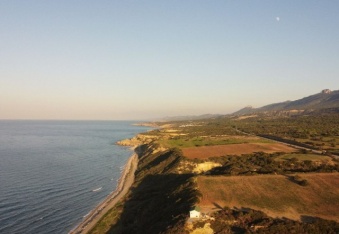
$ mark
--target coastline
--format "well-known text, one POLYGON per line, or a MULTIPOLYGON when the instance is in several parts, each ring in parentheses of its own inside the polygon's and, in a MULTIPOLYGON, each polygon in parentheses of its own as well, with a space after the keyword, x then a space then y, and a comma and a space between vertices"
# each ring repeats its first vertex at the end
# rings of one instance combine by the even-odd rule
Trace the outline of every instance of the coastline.
POLYGON ((69 234, 73 234, 88 233, 96 224, 110 209, 114 207, 121 198, 126 195, 134 181, 134 173, 137 168, 138 162, 138 156, 135 152, 128 160, 125 166, 120 178, 119 177, 117 188, 93 209, 89 213, 78 225, 69 232, 69 234))

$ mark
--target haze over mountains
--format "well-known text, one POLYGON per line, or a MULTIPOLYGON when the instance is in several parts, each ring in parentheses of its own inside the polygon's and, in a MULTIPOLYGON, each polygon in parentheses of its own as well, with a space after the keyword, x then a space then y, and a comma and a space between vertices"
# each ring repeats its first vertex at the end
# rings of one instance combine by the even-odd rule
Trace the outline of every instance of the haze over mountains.
POLYGON ((204 114, 202 115, 195 115, 179 116, 171 116, 163 118, 162 120, 167 121, 174 121, 191 120, 208 119, 218 117, 223 115, 219 114, 204 114))
MULTIPOLYGON (((328 112, 339 112, 339 90, 335 90, 333 91, 329 89, 324 89, 319 93, 293 101, 288 101, 277 103, 269 104, 262 107, 256 108, 251 107, 253 106, 248 106, 237 111, 229 115, 243 115, 263 113, 275 113, 279 112, 284 113, 305 113, 328 112)), ((204 114, 202 115, 174 116, 166 117, 161 120, 168 121, 194 120, 204 119, 215 118, 225 115, 217 114, 204 114)))
POLYGON ((232 115, 242 115, 255 113, 276 112, 282 111, 289 112, 310 112, 322 110, 326 109, 330 109, 333 111, 339 111, 339 90, 332 91, 328 89, 324 89, 319 93, 306 97, 293 101, 289 101, 278 103, 270 104, 259 108, 255 108, 248 106, 238 111, 233 113, 232 115))

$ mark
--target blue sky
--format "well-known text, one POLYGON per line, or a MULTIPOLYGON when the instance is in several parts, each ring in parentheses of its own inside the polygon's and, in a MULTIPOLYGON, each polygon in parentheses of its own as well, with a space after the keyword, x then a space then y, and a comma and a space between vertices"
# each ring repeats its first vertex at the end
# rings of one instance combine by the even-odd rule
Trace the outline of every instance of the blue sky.
POLYGON ((150 119, 166 116, 214 113, 225 114, 233 112, 247 105, 258 107, 271 103, 298 99, 321 91, 326 88, 337 90, 339 82, 339 1, 333 1, 191 1, 53 1, 39 0, 31 1, 1 0, 0 8, 0 119, 150 119))

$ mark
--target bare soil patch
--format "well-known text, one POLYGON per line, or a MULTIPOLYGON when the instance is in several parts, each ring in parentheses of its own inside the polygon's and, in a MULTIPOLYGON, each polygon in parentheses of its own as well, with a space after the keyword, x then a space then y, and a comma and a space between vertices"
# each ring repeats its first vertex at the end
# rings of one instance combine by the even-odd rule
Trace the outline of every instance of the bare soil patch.
POLYGON ((263 152, 267 153, 280 152, 293 152, 298 151, 291 147, 278 143, 245 143, 243 144, 217 145, 213 146, 209 146, 191 147, 182 149, 184 156, 191 159, 197 158, 201 159, 205 159, 211 157, 215 157, 227 155, 237 155, 248 154, 256 152, 263 152))
POLYGON ((285 217, 296 220, 300 220, 304 216, 321 217, 321 218, 339 221, 339 173, 313 173, 311 174, 297 174, 303 179, 307 179, 308 185, 302 186, 289 180, 286 176, 280 175, 237 176, 208 176, 199 176, 197 180, 198 188, 203 195, 199 205, 205 210, 212 210, 217 207, 225 207, 250 208, 260 210, 273 217, 285 217))
POLYGON ((237 118, 237 120, 241 120, 251 118, 257 117, 257 115, 251 115, 247 116, 241 116, 237 118))

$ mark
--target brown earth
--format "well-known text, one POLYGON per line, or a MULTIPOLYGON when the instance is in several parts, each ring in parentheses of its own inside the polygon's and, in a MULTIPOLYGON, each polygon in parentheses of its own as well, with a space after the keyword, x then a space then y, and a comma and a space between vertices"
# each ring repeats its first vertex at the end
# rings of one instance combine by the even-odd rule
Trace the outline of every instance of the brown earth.
POLYGON ((287 176, 279 175, 238 176, 215 176, 211 177, 205 176, 199 176, 197 180, 198 188, 203 195, 199 205, 203 211, 210 211, 222 207, 250 208, 263 211, 268 215, 274 217, 285 217, 296 220, 300 220, 306 216, 318 217, 339 221, 339 173, 312 173, 308 174, 297 174, 303 179, 307 179, 308 185, 302 186, 290 180, 287 176))
POLYGON ((242 144, 218 145, 213 146, 209 146, 191 147, 182 149, 184 156, 191 159, 197 158, 201 159, 205 159, 210 157, 214 157, 228 155, 237 155, 248 154, 256 152, 264 152, 268 153, 279 152, 294 152, 298 150, 283 144, 277 143, 244 143, 242 144))

